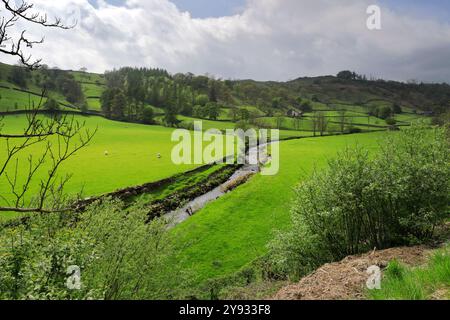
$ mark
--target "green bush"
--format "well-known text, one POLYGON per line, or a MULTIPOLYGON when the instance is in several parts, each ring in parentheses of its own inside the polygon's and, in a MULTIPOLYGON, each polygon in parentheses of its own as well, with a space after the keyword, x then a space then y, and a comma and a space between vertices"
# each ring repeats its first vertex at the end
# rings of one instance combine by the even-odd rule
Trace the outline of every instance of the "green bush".
POLYGON ((0 299, 157 299, 177 298, 178 292, 169 292, 167 288, 174 288, 181 280, 183 273, 175 270, 171 243, 167 235, 167 226, 161 221, 156 220, 147 224, 147 215, 145 209, 137 208, 124 210, 119 202, 105 202, 91 207, 75 220, 72 214, 56 214, 37 216, 32 216, 26 225, 0 230, 0 266, 0 299), (71 290, 65 285, 68 278, 67 269, 73 265, 79 266, 81 270, 81 290, 71 290))
POLYGON ((296 196, 292 209, 292 228, 278 235, 271 245, 272 256, 276 269, 280 272, 299 276, 321 264, 375 248, 381 249, 394 246, 420 243, 431 238, 437 226, 448 217, 448 205, 450 201, 450 187, 449 146, 443 129, 428 129, 418 126, 399 133, 391 134, 381 145, 381 151, 373 156, 361 148, 348 149, 329 162, 329 169, 319 172, 315 172, 311 178, 296 188, 296 196))
POLYGON ((44 107, 45 109, 51 112, 55 112, 60 110, 60 108, 59 104, 55 99, 51 98, 50 98, 45 102, 44 107))

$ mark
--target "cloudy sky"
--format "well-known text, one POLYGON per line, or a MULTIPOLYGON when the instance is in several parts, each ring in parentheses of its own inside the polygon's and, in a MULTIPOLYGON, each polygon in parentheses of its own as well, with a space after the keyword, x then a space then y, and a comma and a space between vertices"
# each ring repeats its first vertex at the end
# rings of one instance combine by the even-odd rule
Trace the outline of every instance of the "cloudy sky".
MULTIPOLYGON (((27 27, 29 33, 36 36, 45 35, 45 43, 33 49, 33 56, 43 58, 44 63, 66 69, 78 69, 85 66, 91 71, 100 72, 123 66, 148 66, 165 68, 173 73, 180 72, 207 73, 224 78, 251 78, 259 80, 287 80, 299 77, 334 74, 343 69, 348 69, 369 75, 397 80, 413 79, 437 82, 450 81, 450 1, 442 0, 209 0, 31 0, 40 8, 69 22, 75 18, 78 22, 75 28, 67 31, 43 29, 35 26, 27 27), (373 3, 381 7, 382 30, 371 31, 366 28, 366 8, 373 3)), ((5 56, 0 56, 2 61, 10 62, 5 56)))

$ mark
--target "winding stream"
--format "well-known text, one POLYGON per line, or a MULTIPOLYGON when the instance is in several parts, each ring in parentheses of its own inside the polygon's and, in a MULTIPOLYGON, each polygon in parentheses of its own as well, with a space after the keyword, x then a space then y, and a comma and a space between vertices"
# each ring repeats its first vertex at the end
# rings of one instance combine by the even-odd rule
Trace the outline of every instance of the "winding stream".
POLYGON ((207 204, 220 198, 227 193, 228 186, 241 179, 257 173, 260 171, 261 166, 265 165, 270 159, 267 153, 267 146, 270 144, 263 144, 249 149, 249 150, 246 156, 246 163, 243 167, 239 169, 224 183, 212 190, 188 202, 184 206, 165 215, 170 227, 176 226, 176 225, 181 223, 206 206, 207 204))

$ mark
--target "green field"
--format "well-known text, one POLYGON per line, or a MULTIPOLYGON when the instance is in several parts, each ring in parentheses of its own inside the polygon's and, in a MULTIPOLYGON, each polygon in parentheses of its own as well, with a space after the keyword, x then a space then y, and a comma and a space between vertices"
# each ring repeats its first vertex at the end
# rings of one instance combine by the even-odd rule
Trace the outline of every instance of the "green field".
POLYGON ((293 187, 302 180, 306 178, 314 167, 320 168, 326 164, 327 158, 331 157, 346 146, 351 146, 357 144, 363 145, 370 150, 378 149, 378 142, 386 133, 372 133, 366 134, 317 138, 310 138, 281 142, 280 171, 278 175, 272 176, 257 175, 246 184, 209 205, 186 222, 180 225, 174 230, 181 252, 179 259, 185 269, 194 271, 195 277, 195 282, 199 284, 208 279, 232 274, 262 255, 266 252, 266 245, 272 238, 274 229, 282 229, 288 226, 290 222, 289 208, 293 193, 293 187))
POLYGON ((81 86, 85 97, 88 98, 97 98, 101 97, 102 94, 105 89, 105 86, 89 83, 82 83, 81 86))
MULTIPOLYGON (((171 134, 174 129, 156 126, 148 126, 111 121, 100 117, 79 117, 77 120, 86 122, 86 126, 91 129, 99 128, 91 144, 73 157, 61 168, 61 172, 75 174, 65 189, 69 193, 77 193, 83 189, 85 195, 98 195, 113 191, 117 189, 159 180, 193 168, 196 165, 174 165, 171 160, 171 152, 174 145, 171 141, 171 134), (161 159, 156 158, 158 152, 162 155, 161 159), (108 151, 109 155, 105 157, 105 151, 108 151)), ((2 133, 15 133, 20 132, 24 125, 24 116, 8 116, 3 119, 4 126, 2 133)), ((25 172, 27 163, 23 161, 29 153, 38 155, 43 146, 39 144, 29 148, 22 156, 18 172, 25 172)), ((0 139, 0 162, 5 158, 5 140, 0 139)), ((2 196, 10 200, 11 195, 5 193, 5 181, 2 179, 2 196)))
MULTIPOLYGON (((41 109, 43 109, 43 104, 46 102, 47 98, 43 98, 41 102, 41 97, 38 93, 38 90, 31 92, 36 92, 36 94, 32 94, 27 92, 4 88, 0 87, 0 112, 8 112, 29 109, 34 107, 37 108, 41 104, 41 109)), ((60 95, 50 95, 54 98, 59 102, 69 105, 69 103, 60 95)), ((60 105, 61 110, 73 110, 75 109, 60 105)))
POLYGON ((87 98, 86 101, 87 101, 88 109, 90 110, 97 111, 101 111, 101 103, 100 99, 96 98, 87 98))

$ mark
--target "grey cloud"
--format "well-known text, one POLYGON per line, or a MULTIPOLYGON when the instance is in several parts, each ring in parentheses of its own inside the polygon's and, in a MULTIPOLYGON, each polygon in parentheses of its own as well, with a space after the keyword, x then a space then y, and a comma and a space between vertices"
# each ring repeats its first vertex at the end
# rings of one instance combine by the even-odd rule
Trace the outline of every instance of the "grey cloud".
POLYGON ((247 7, 241 14, 229 17, 202 19, 193 19, 189 14, 180 12, 173 4, 166 0, 128 0, 125 6, 116 7, 99 0, 98 8, 92 7, 87 0, 35 0, 38 6, 57 16, 70 17, 67 6, 79 8, 80 16, 79 23, 75 29, 68 31, 52 31, 36 28, 29 30, 38 35, 46 31, 46 43, 34 49, 33 54, 44 58, 46 64, 75 69, 84 66, 99 72, 121 66, 150 66, 167 68, 171 72, 211 73, 226 78, 252 78, 260 80, 287 80, 298 76, 332 74, 343 69, 350 69, 363 73, 401 80, 413 78, 430 81, 450 81, 450 25, 431 21, 419 21, 392 12, 387 8, 383 8, 383 31, 369 31, 366 27, 366 8, 372 1, 360 0, 248 0, 247 7))

